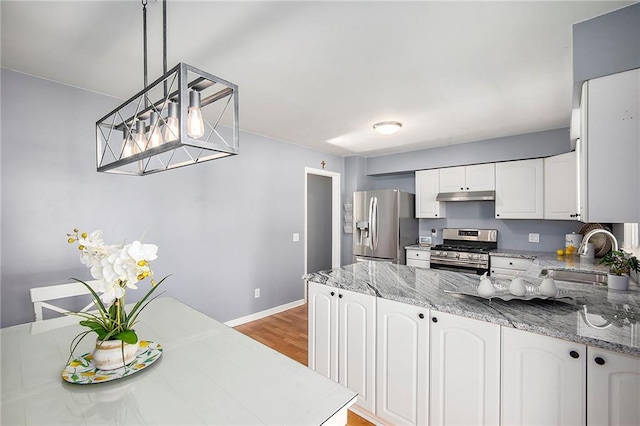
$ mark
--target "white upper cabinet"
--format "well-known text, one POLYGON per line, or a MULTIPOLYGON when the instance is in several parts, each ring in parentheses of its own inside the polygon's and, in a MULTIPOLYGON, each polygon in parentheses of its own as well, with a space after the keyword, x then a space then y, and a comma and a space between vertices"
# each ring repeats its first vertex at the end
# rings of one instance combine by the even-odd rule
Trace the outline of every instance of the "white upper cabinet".
POLYGON ((579 216, 577 204, 578 195, 577 192, 577 156, 575 151, 568 153, 545 158, 544 161, 544 219, 557 220, 579 220, 579 216))
POLYGON ((544 170, 543 159, 532 159, 519 161, 502 162, 496 164, 496 184, 495 217, 499 219, 543 219, 544 170))
POLYGON ((436 201, 436 197, 440 190, 440 176, 438 169, 415 171, 416 209, 416 218, 442 218, 446 216, 445 204, 440 202, 436 201))
POLYGON ((480 191, 488 191, 495 190, 495 163, 483 164, 466 166, 454 167, 439 169, 440 173, 440 192, 480 191))
POLYGON ((580 172, 580 195, 581 221, 586 222, 631 223, 640 222, 640 191, 637 186, 640 181, 640 105, 640 68, 624 72, 590 80, 583 85, 581 109, 580 172))

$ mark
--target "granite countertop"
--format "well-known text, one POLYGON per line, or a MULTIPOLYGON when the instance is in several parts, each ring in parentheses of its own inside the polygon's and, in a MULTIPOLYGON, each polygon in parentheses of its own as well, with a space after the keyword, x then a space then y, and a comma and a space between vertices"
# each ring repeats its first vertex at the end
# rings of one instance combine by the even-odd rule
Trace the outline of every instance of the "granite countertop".
MULTIPOLYGON (((454 272, 418 268, 378 262, 360 262, 339 268, 305 275, 304 279, 322 284, 428 308, 435 311, 448 313, 532 332, 640 357, 640 289, 633 281, 628 292, 608 291, 606 287, 555 280, 557 287, 568 292, 575 299, 568 303, 550 300, 515 300, 505 301, 494 298, 490 300, 478 297, 449 293, 445 291, 461 291, 476 288, 479 282, 478 276, 454 272)), ((529 270, 520 275, 527 284, 538 286, 541 282, 540 272, 546 268, 571 268, 570 262, 538 256, 529 270)), ((496 285, 509 286, 510 280, 490 278, 496 285)), ((590 268, 600 267, 591 263, 590 268)))

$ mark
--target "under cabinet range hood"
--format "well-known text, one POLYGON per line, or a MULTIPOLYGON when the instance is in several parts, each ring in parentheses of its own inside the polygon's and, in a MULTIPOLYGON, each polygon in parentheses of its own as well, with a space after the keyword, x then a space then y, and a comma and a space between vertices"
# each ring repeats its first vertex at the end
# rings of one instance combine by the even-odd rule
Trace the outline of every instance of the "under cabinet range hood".
POLYGON ((495 201, 495 191, 458 191, 460 192, 455 192, 439 193, 436 197, 436 201, 495 201))

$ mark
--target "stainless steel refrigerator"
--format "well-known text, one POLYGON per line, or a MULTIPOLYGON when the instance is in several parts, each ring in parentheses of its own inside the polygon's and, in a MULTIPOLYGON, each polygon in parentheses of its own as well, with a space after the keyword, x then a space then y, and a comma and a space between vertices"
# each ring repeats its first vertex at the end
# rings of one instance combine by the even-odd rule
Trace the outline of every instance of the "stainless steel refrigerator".
POLYGON ((354 262, 361 260, 371 260, 405 264, 405 245, 416 244, 418 237, 418 221, 415 217, 415 195, 395 189, 393 190, 362 191, 353 193, 353 250, 354 262))

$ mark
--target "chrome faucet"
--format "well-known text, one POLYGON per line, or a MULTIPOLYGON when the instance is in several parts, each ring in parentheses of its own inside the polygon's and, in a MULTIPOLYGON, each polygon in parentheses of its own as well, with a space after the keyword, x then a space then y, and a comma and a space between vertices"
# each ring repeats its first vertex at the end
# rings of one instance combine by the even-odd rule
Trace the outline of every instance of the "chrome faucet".
POLYGON ((606 235, 611 240, 612 244, 612 251, 618 251, 619 247, 618 241, 614 235, 609 231, 605 229, 595 229, 588 232, 584 237, 577 251, 579 255, 585 254, 587 244, 592 236, 596 234, 602 233, 606 235))

